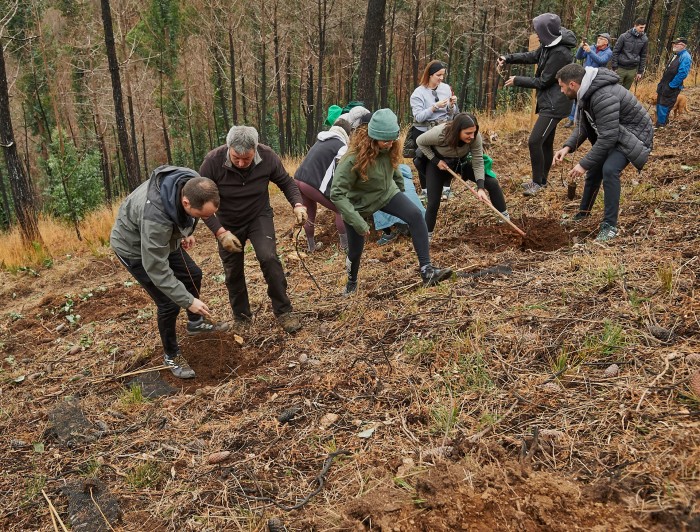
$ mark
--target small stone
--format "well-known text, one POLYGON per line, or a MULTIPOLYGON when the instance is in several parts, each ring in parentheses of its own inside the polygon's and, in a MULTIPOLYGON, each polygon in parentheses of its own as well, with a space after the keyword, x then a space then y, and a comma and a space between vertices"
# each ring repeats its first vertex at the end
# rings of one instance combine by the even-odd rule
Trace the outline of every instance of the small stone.
POLYGON ((210 454, 207 458, 207 463, 211 465, 217 464, 222 462, 229 458, 232 452, 228 451, 222 451, 210 454))
POLYGON ((542 389, 550 393, 555 393, 560 392, 562 388, 561 387, 558 383, 554 382, 549 382, 543 385, 542 384, 542 389))
POLYGON ((299 363, 303 364, 307 362, 308 358, 308 357, 305 353, 301 353, 298 358, 299 363))
POLYGON ((69 355, 74 355, 80 352, 81 350, 81 346, 77 345, 73 346, 72 346, 67 353, 69 355))
POLYGON ((55 329, 56 332, 61 332, 67 328, 65 327, 67 327, 65 323, 60 323, 55 329))
POLYGON ((10 443, 10 447, 14 449, 20 449, 28 446, 28 443, 23 440, 19 439, 13 439, 8 443, 10 443))
POLYGON ((616 364, 612 364, 606 368, 603 374, 607 377, 613 377, 617 376, 620 372, 620 367, 616 364))
POLYGON ((297 406, 292 406, 285 409, 276 419, 281 423, 287 423, 291 421, 295 418, 297 414, 301 412, 301 407, 297 406))
POLYGON ((327 428, 328 427, 334 423, 339 419, 339 415, 332 413, 327 413, 321 418, 319 422, 319 426, 323 429, 327 428))

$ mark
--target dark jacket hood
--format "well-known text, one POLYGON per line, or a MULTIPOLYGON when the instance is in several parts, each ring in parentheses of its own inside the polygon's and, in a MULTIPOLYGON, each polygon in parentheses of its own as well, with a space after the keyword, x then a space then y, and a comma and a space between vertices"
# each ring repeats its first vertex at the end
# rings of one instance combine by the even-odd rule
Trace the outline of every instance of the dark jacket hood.
POLYGON ((561 20, 558 15, 551 13, 544 13, 532 19, 535 32, 538 36, 540 43, 544 46, 548 46, 561 35, 561 20))
POLYGON ((156 185, 160 193, 164 211, 170 220, 180 228, 192 227, 195 221, 193 217, 189 216, 185 211, 182 205, 181 198, 181 192, 184 185, 188 180, 199 175, 194 171, 187 168, 167 166, 163 166, 155 170, 156 176, 156 185))
POLYGON ((561 30, 562 39, 559 44, 561 44, 571 48, 575 47, 578 44, 577 39, 573 31, 568 29, 569 28, 562 27, 561 30))

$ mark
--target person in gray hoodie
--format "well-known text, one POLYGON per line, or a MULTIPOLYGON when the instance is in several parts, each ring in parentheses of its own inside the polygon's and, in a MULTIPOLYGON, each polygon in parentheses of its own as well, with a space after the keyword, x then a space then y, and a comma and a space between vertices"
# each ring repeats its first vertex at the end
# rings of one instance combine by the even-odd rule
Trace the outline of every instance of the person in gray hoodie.
POLYGON ((536 111, 539 115, 528 140, 532 170, 532 180, 524 185, 524 195, 534 197, 546 184, 552 161, 554 137, 558 123, 569 114, 571 105, 568 99, 560 92, 555 76, 558 70, 573 61, 572 49, 578 43, 573 32, 561 26, 561 20, 557 14, 545 13, 533 18, 534 29, 541 43, 540 47, 533 51, 500 56, 498 60, 499 67, 505 64, 537 64, 535 77, 519 76, 512 76, 505 82, 504 87, 514 86, 537 89, 536 111))
POLYGON ((553 164, 561 163, 567 154, 574 151, 588 138, 593 147, 575 166, 569 173, 569 177, 574 179, 587 174, 578 215, 574 215, 574 220, 580 220, 590 215, 601 184, 604 190, 604 216, 596 241, 605 243, 618 235, 617 221, 620 195, 620 174, 629 162, 640 172, 648 159, 653 143, 653 128, 650 116, 633 94, 619 84, 619 76, 614 72, 605 68, 583 67, 577 63, 565 66, 556 74, 561 91, 570 99, 577 99, 577 113, 574 130, 562 148, 554 155, 553 164))
POLYGON ((214 182, 190 169, 170 166, 162 166, 155 169, 148 180, 135 189, 121 205, 110 236, 111 246, 121 262, 146 291, 156 304, 158 327, 164 350, 164 362, 178 378, 193 378, 195 373, 180 352, 176 332, 176 321, 181 308, 186 308, 188 316, 187 335, 229 330, 229 324, 215 324, 203 319, 211 317, 208 306, 200 299, 202 272, 186 251, 194 245, 194 232, 198 219, 212 216, 218 209, 220 201, 218 190, 214 182))

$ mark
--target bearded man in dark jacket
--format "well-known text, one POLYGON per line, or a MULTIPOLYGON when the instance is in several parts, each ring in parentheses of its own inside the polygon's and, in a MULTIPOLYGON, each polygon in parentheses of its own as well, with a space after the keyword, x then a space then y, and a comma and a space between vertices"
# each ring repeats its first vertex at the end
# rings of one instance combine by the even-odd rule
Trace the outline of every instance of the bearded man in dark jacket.
POLYGON ((562 162, 567 154, 574 151, 588 138, 593 147, 568 174, 572 178, 586 176, 579 212, 573 217, 575 221, 589 216, 601 184, 604 191, 604 218, 595 241, 605 242, 617 236, 620 192, 620 174, 629 162, 641 172, 651 152, 653 141, 653 128, 650 116, 633 94, 619 84, 619 76, 613 71, 603 68, 584 67, 578 64, 572 64, 560 69, 556 76, 562 93, 570 99, 576 99, 578 108, 573 132, 562 148, 554 156, 553 165, 562 162))
POLYGON ((258 143, 258 131, 251 126, 233 126, 227 136, 227 143, 209 152, 200 167, 200 174, 210 178, 216 183, 221 197, 221 205, 217 214, 204 221, 219 241, 219 254, 223 264, 226 284, 235 322, 238 329, 251 321, 252 316, 244 272, 244 244, 249 238, 266 281, 275 317, 285 331, 291 333, 301 328, 301 323, 293 313, 292 305, 287 293, 287 282, 281 262, 277 254, 274 221, 268 188, 270 182, 275 183, 292 206, 297 223, 302 226, 307 220, 307 209, 303 206, 299 189, 285 169, 280 159, 269 146, 258 143))
POLYGON ((541 44, 535 51, 500 56, 498 60, 499 67, 505 64, 536 64, 537 68, 534 77, 520 76, 512 76, 505 82, 504 87, 514 86, 537 89, 536 111, 539 115, 528 140, 532 170, 532 181, 524 185, 524 195, 531 196, 537 194, 546 184, 552 162, 554 138, 558 123, 571 112, 571 103, 559 90, 555 77, 558 70, 573 61, 572 49, 578 43, 573 32, 561 26, 561 20, 557 14, 545 13, 533 18, 533 26, 541 44))

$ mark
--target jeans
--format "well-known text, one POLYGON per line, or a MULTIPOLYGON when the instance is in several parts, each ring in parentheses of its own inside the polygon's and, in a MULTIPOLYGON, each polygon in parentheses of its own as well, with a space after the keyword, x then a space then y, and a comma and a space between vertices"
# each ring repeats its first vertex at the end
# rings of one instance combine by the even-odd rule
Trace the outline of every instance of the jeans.
MULTIPOLYGON (((237 236, 244 247, 246 240, 250 240, 268 287, 268 295, 271 299, 274 316, 278 316, 292 311, 292 306, 286 292, 287 288, 287 280, 276 250, 275 230, 272 209, 268 207, 254 220, 246 226, 238 228, 227 228, 237 236)), ((234 319, 243 319, 252 317, 244 271, 244 252, 234 253, 225 250, 219 242, 218 249, 225 273, 225 283, 228 290, 230 303, 234 319)))
MULTIPOLYGON (((428 200, 425 217, 427 226, 429 232, 433 231, 436 224, 437 216, 441 201, 442 186, 449 186, 452 176, 449 172, 438 169, 434 163, 428 163, 426 172, 428 191, 428 200)), ((507 208, 504 196, 497 179, 489 176, 485 176, 485 188, 489 194, 490 199, 492 203, 500 212, 505 212, 507 208)), ((461 164, 461 176, 463 180, 470 180, 475 182, 474 170, 470 164, 461 164)))
MULTIPOLYGON (((151 280, 139 259, 127 259, 118 255, 116 255, 130 273, 142 286, 157 306, 157 321, 159 333, 165 354, 174 355, 179 351, 176 332, 176 324, 178 315, 181 307, 162 292, 156 286, 151 280)), ((202 279, 202 271, 185 251, 179 248, 168 255, 168 264, 176 277, 194 297, 199 298, 202 279)), ((200 316, 187 310, 188 320, 193 321, 198 321, 200 316)))
MULTIPOLYGON (((404 221, 409 227, 414 248, 419 260, 419 265, 422 267, 430 264, 428 232, 421 210, 408 199, 405 194, 398 192, 381 210, 404 221)), ((363 251, 365 239, 364 235, 358 234, 352 226, 346 223, 346 227, 348 238, 348 253, 347 257, 350 263, 350 269, 348 276, 350 281, 356 281, 359 269, 361 256, 363 251)))
POLYGON ((629 162, 623 153, 615 149, 610 152, 602 164, 587 171, 580 207, 580 212, 590 214, 602 182, 604 193, 604 221, 612 226, 617 227, 621 186, 620 181, 620 175, 629 162))
POLYGON ((557 118, 544 117, 539 115, 528 140, 528 145, 530 154, 532 171, 532 181, 541 186, 546 185, 554 154, 553 145, 557 126, 561 119, 557 118))

